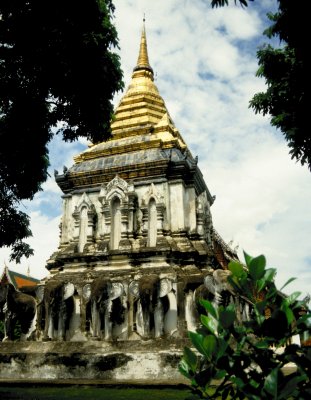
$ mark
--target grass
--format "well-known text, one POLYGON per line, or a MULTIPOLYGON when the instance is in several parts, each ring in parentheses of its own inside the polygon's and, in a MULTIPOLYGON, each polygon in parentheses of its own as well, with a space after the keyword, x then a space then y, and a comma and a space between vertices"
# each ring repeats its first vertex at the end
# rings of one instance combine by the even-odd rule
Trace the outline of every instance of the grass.
POLYGON ((1 400, 50 400, 54 399, 63 400, 133 400, 183 400, 190 395, 190 390, 186 388, 152 388, 114 387, 102 387, 82 386, 56 387, 58 386, 44 387, 34 387, 32 386, 22 387, 0 386, 0 396, 1 400))

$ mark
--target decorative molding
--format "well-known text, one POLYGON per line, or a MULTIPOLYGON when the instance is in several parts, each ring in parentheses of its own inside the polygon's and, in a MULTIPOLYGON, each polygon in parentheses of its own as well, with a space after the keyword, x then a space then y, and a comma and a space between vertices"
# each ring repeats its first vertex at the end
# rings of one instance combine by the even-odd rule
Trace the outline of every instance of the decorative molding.
POLYGON ((142 198, 142 206, 148 206, 149 203, 152 198, 154 199, 157 205, 162 204, 164 205, 164 199, 163 195, 160 194, 153 183, 151 183, 147 191, 142 198))

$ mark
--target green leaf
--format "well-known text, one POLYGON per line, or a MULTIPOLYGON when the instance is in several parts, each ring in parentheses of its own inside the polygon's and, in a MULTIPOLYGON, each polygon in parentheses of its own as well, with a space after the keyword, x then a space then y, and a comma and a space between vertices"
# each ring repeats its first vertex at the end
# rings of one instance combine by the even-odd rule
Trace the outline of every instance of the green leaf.
POLYGON ((268 393, 272 395, 275 400, 277 399, 278 387, 278 379, 279 367, 275 367, 271 372, 265 379, 264 388, 268 393))
POLYGON ((186 378, 191 379, 192 377, 192 376, 189 372, 189 366, 186 361, 182 358, 179 364, 178 363, 178 368, 181 374, 185 376, 186 378))
POLYGON ((260 385, 258 382, 253 379, 250 380, 250 385, 257 389, 260 385))
POLYGON ((257 257, 252 259, 249 264, 248 266, 249 272, 253 280, 257 280, 262 279, 265 273, 266 260, 264 255, 261 255, 257 257))
POLYGON ((243 252, 245 261, 247 266, 249 266, 250 262, 252 261, 253 257, 252 257, 247 253, 244 251, 243 252))
POLYGON ((202 299, 201 298, 200 303, 205 309, 205 310, 215 318, 218 318, 218 314, 217 311, 212 304, 212 303, 207 300, 202 299))
POLYGON ((205 337, 203 341, 203 345, 205 350, 205 354, 210 358, 217 352, 217 340, 214 335, 209 335, 205 337))
POLYGON ((231 276, 229 275, 227 279, 231 286, 238 292, 242 290, 241 283, 243 284, 243 282, 241 282, 237 276, 231 275, 231 276))
POLYGON ((234 376, 232 376, 231 379, 239 389, 242 389, 245 385, 245 384, 241 378, 234 376))
POLYGON ((197 365, 197 357, 195 353, 188 347, 185 347, 184 349, 183 358, 185 361, 189 366, 191 370, 191 371, 195 372, 197 365))
POLYGON ((201 315, 200 318, 202 323, 205 327, 209 329, 210 332, 216 336, 218 335, 218 323, 216 319, 212 317, 203 315, 201 315))
POLYGON ((289 284, 295 280, 297 279, 294 277, 290 278, 281 288, 280 291, 281 291, 289 284))
POLYGON ((226 329, 233 325, 234 322, 236 317, 236 314, 234 310, 230 309, 227 307, 225 310, 220 313, 219 317, 219 321, 222 326, 222 327, 226 329))
POLYGON ((293 321, 294 321, 295 317, 291 308, 287 305, 286 300, 282 302, 281 309, 285 314, 287 319, 287 322, 289 326, 293 321))
POLYGON ((257 342, 256 341, 255 346, 260 349, 265 349, 269 348, 269 343, 265 340, 261 340, 257 342))
POLYGON ((265 287, 267 282, 266 282, 265 278, 261 278, 263 279, 259 279, 256 284, 257 286, 258 293, 259 292, 261 292, 264 288, 265 287))
POLYGON ((218 346, 217 359, 220 359, 225 353, 229 345, 228 342, 221 338, 218 338, 218 346))
POLYGON ((301 295, 301 292, 297 291, 298 292, 295 292, 288 296, 285 301, 286 301, 287 304, 290 305, 295 302, 297 298, 301 295))
POLYGON ((203 344, 204 336, 198 333, 189 331, 188 334, 189 337, 192 343, 197 350, 203 355, 205 355, 205 349, 203 344))
MULTIPOLYGON (((293 378, 288 381, 287 382, 285 386, 282 390, 280 394, 280 398, 282 398, 286 399, 290 398, 293 393, 296 389, 297 388, 297 384, 305 380, 305 376, 294 376, 293 378)), ((286 378, 289 379, 289 377, 286 378)))
POLYGON ((233 276, 237 276, 235 277, 240 278, 247 275, 244 269, 243 265, 238 262, 234 261, 230 261, 229 266, 228 264, 228 269, 232 272, 233 276))
POLYGON ((274 268, 269 268, 265 270, 265 273, 264 278, 267 283, 272 282, 274 279, 276 275, 276 269, 274 268))
POLYGON ((215 374, 214 379, 217 380, 222 380, 226 375, 228 373, 224 370, 218 370, 215 374))

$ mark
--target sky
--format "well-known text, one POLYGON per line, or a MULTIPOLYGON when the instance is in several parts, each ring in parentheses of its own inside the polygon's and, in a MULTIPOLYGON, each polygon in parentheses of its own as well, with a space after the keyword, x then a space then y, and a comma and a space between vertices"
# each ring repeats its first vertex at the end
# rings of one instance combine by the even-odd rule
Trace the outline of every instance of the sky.
MULTIPOLYGON (((247 9, 235 6, 217 9, 211 9, 209 0, 113 0, 116 7, 114 22, 119 35, 120 54, 126 88, 130 82, 132 70, 136 64, 143 18, 145 13, 149 59, 156 76, 155 82, 175 124, 194 156, 198 156, 200 168, 210 192, 216 199, 211 209, 214 227, 223 238, 238 250, 239 257, 243 260, 243 250, 253 256, 264 254, 269 267, 277 268, 277 283, 279 288, 291 277, 298 278, 286 288, 285 292, 301 291, 303 296, 311 292, 311 206, 311 173, 289 157, 289 150, 281 133, 270 126, 269 117, 255 114, 249 107, 249 101, 255 93, 265 90, 265 81, 255 76, 257 66, 256 52, 259 46, 269 41, 261 34, 269 24, 266 13, 276 7, 276 0, 254 0, 247 9)), ((28 242, 34 247, 35 255, 17 266, 9 260, 9 250, 0 248, 0 263, 24 274, 29 267, 31 276, 42 278, 48 275, 45 265, 46 261, 57 248, 59 241, 59 226, 62 209, 61 192, 54 180, 54 169, 62 173, 64 164, 69 168, 73 163, 73 156, 84 150, 88 144, 84 141, 64 144, 58 136, 50 144, 50 177, 33 201, 23 201, 23 211, 30 213, 33 236, 28 242)), ((121 97, 119 92, 114 101, 116 106, 121 97)))

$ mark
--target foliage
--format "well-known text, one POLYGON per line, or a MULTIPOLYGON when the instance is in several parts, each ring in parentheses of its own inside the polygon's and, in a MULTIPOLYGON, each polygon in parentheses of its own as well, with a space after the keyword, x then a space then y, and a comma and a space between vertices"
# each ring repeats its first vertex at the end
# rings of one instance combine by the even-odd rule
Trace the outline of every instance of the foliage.
POLYGON ((201 300, 201 304, 205 309, 205 314, 201 315, 201 327, 195 332, 188 332, 193 348, 186 347, 180 365, 180 372, 191 380, 194 395, 193 399, 199 398, 246 399, 252 400, 273 399, 309 399, 311 395, 311 348, 291 344, 291 338, 295 335, 300 335, 307 331, 310 336, 311 330, 311 315, 304 302, 297 300, 300 294, 296 292, 288 296, 283 295, 276 287, 274 281, 276 269, 266 268, 266 261, 264 256, 253 258, 245 253, 246 268, 240 262, 230 262, 229 267, 232 274, 228 278, 239 299, 251 305, 251 317, 246 320, 241 320, 238 316, 237 310, 234 304, 216 307, 209 301, 201 300), (211 396, 208 391, 215 382, 219 383, 215 392, 211 396), (294 363, 297 368, 283 369, 288 363, 294 363))
POLYGON ((118 43, 117 34, 112 21, 114 7, 111 0, 66 0, 56 0, 47 3, 39 0, 2 0, 0 6, 0 214, 0 246, 12 246, 12 258, 19 262, 22 255, 29 256, 33 252, 23 240, 31 235, 29 228, 29 217, 19 209, 23 199, 32 199, 48 176, 49 159, 47 146, 55 131, 63 136, 64 140, 74 141, 80 136, 98 142, 108 138, 110 134, 109 124, 113 110, 112 100, 114 93, 123 88, 119 57, 112 50, 118 43))
MULTIPOLYGON (((211 3, 212 7, 222 7, 226 5, 228 6, 229 4, 229 0, 212 0, 211 3)), ((239 1, 240 5, 243 7, 247 7, 248 5, 248 1, 254 1, 252 0, 235 0, 234 1, 235 4, 239 1)))
MULTIPOLYGON (((13 336, 13 340, 17 340, 20 338, 21 334, 21 326, 19 321, 17 320, 15 325, 14 328, 13 336)), ((0 320, 0 340, 1 342, 4 337, 4 319, 2 320, 0 320)))
MULTIPOLYGON (((254 95, 250 102, 250 107, 257 113, 267 114, 271 116, 271 125, 281 130, 289 146, 291 158, 299 161, 302 165, 307 164, 311 171, 311 136, 309 132, 308 109, 310 94, 310 70, 308 34, 309 15, 307 12, 308 0, 293 1, 289 0, 278 0, 278 11, 274 13, 269 13, 268 17, 273 24, 263 32, 269 38, 277 38, 282 45, 279 49, 267 44, 258 50, 257 55, 259 66, 257 76, 264 78, 267 85, 267 92, 260 92, 254 95)), ((211 6, 218 7, 228 5, 228 0, 211 0, 211 6)), ((238 0, 243 7, 248 5, 247 0, 238 0)))
POLYGON ((307 49, 305 41, 307 36, 308 23, 305 11, 306 1, 299 1, 299 8, 295 2, 280 0, 278 13, 267 15, 273 24, 264 32, 269 38, 277 36, 285 45, 281 48, 277 48, 267 45, 258 50, 257 55, 259 62, 258 76, 264 77, 267 85, 267 91, 256 94, 250 102, 250 106, 254 109, 256 113, 271 114, 271 125, 280 129, 284 135, 290 149, 291 157, 301 162, 302 166, 306 163, 311 170, 311 138, 308 127, 308 110, 310 91, 308 81, 310 84, 309 63, 307 59, 307 49))

